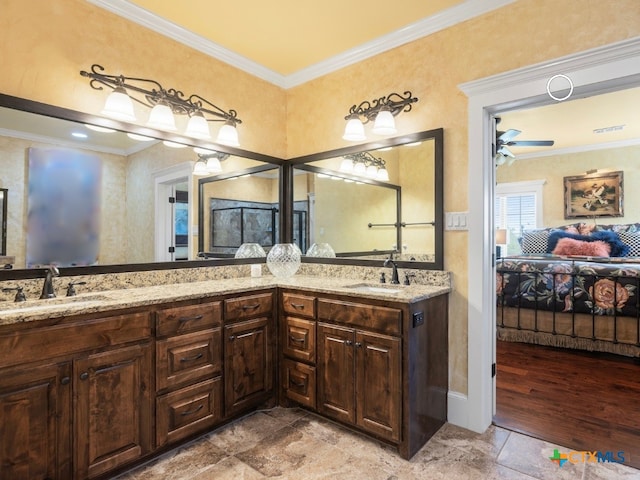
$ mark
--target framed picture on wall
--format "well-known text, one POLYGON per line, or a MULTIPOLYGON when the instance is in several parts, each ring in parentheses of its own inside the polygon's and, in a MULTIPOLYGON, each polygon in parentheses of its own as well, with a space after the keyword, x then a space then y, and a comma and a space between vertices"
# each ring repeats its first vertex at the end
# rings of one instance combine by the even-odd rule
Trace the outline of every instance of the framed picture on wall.
POLYGON ((564 177, 564 191, 565 219, 576 218, 612 217, 623 216, 623 171, 590 174, 564 177))

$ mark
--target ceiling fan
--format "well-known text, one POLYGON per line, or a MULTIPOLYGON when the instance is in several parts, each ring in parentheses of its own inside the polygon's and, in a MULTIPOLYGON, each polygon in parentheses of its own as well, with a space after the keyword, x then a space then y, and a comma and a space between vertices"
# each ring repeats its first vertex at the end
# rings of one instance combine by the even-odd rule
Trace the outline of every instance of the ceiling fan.
MULTIPOLYGON (((495 153, 494 158, 497 167, 504 164, 511 165, 515 160, 515 155, 506 147, 544 146, 554 146, 554 140, 515 140, 513 139, 522 132, 513 128, 505 131, 496 131, 495 153)), ((496 125, 502 120, 498 117, 496 117, 496 125)))

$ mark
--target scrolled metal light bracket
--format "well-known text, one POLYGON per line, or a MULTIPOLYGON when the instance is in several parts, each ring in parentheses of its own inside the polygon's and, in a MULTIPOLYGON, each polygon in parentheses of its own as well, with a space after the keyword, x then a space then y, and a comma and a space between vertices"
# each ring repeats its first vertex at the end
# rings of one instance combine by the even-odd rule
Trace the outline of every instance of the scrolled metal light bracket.
POLYGON ((413 97, 411 91, 405 91, 403 95, 397 93, 393 93, 370 101, 364 101, 357 105, 353 105, 349 110, 349 114, 345 117, 345 121, 358 116, 364 124, 374 121, 378 113, 383 110, 389 110, 393 116, 397 116, 402 111, 409 112, 412 108, 412 104, 418 101, 418 97, 413 97))

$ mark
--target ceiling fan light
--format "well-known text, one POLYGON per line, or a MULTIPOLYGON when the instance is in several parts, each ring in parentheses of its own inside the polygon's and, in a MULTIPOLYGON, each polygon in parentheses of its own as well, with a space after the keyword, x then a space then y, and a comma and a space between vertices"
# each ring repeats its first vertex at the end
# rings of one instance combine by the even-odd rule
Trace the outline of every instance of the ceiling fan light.
POLYGON ((205 162, 200 160, 195 163, 193 171, 193 175, 201 176, 208 175, 209 173, 207 166, 205 162))
POLYGON ((238 133, 236 128, 233 122, 228 121, 220 129, 216 141, 221 144, 236 147, 240 146, 238 138, 238 133))
POLYGON ((199 139, 204 139, 206 140, 211 139, 208 122, 200 111, 197 111, 190 117, 185 131, 185 135, 191 137, 199 139))
POLYGON ((131 122, 136 121, 132 101, 123 87, 116 87, 108 96, 101 114, 118 120, 127 121, 131 122))
POLYGON ((348 158, 344 158, 341 163, 340 167, 340 171, 345 172, 349 172, 353 171, 354 165, 352 160, 348 158))
POLYGON ((161 103, 157 103, 153 108, 150 113, 149 119, 147 123, 148 127, 157 129, 173 131, 177 130, 174 117, 170 107, 168 105, 161 103))
POLYGON ((221 164, 218 158, 212 157, 214 158, 211 158, 207 159, 206 166, 208 172, 211 173, 218 173, 222 172, 222 169, 221 164))
POLYGON ((366 140, 366 136, 364 130, 364 126, 361 120, 356 116, 352 116, 348 121, 345 127, 345 129, 342 139, 350 141, 362 141, 366 140))
POLYGON ((397 133, 397 131, 394 118, 390 110, 384 109, 377 114, 374 125, 372 129, 372 132, 378 135, 389 135, 397 133))

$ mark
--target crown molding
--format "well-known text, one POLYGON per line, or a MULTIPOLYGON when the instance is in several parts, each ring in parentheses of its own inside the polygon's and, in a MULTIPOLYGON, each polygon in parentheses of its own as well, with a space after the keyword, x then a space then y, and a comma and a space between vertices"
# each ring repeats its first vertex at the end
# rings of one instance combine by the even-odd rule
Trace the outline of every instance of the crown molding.
POLYGON ((86 0, 90 3, 136 23, 248 73, 285 89, 291 88, 389 50, 447 28, 459 23, 513 3, 518 0, 467 0, 451 8, 412 24, 306 68, 285 76, 204 38, 125 0, 86 0))

